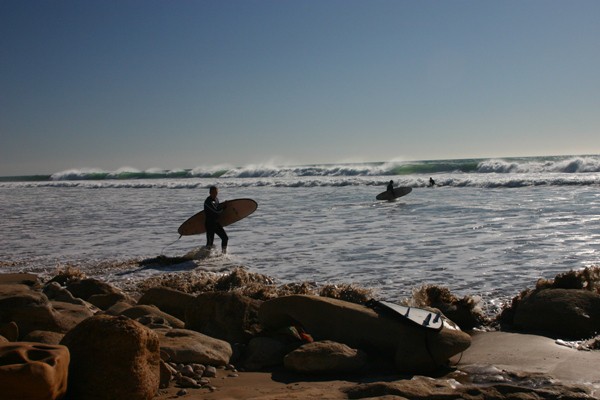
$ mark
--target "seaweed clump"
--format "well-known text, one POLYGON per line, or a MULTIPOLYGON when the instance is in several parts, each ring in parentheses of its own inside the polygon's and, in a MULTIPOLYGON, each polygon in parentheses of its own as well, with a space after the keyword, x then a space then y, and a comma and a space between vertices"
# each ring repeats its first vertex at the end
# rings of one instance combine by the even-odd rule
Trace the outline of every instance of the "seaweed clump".
POLYGON ((482 310, 480 306, 480 297, 465 296, 461 299, 452 294, 448 288, 431 285, 423 285, 422 287, 413 290, 413 297, 410 302, 413 305, 419 307, 431 307, 440 310, 444 315, 457 324, 464 330, 470 330, 474 328, 483 326, 489 322, 482 310))
POLYGON ((319 296, 333 298, 359 304, 364 304, 373 297, 373 290, 371 289, 363 288, 353 284, 344 284, 336 285, 330 284, 322 287, 319 292, 319 296))
POLYGON ((211 272, 202 271, 200 272, 192 271, 184 273, 174 273, 151 277, 137 284, 137 290, 144 292, 153 287, 162 286, 190 294, 198 294, 207 292, 224 291, 238 291, 245 295, 254 298, 261 299, 268 297, 274 286, 273 280, 267 276, 249 272, 242 267, 238 267, 226 274, 222 274, 211 272))
POLYGON ((57 266, 56 271, 53 278, 48 281, 48 283, 55 282, 59 283, 61 286, 65 286, 72 282, 80 281, 86 278, 85 273, 78 267, 68 264, 64 266, 57 266))
POLYGON ((577 270, 572 270, 558 275, 553 279, 548 280, 544 279, 539 279, 536 284, 536 290, 553 289, 561 288, 562 289, 573 289, 588 290, 600 294, 600 266, 592 266, 577 270))
POLYGON ((153 287, 162 286, 194 295, 209 292, 236 292, 251 298, 264 301, 282 296, 295 295, 318 295, 347 301, 362 304, 371 297, 373 291, 350 284, 326 285, 320 287, 314 283, 308 282, 283 284, 278 286, 272 278, 262 274, 249 272, 243 267, 236 267, 230 273, 218 274, 207 272, 197 272, 191 271, 186 273, 168 274, 149 278, 138 284, 137 290, 143 293, 153 287))

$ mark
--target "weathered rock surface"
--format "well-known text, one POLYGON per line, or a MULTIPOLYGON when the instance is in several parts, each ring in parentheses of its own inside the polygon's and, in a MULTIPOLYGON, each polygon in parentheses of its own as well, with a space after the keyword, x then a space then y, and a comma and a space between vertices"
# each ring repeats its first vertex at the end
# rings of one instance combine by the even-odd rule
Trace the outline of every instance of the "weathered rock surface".
POLYGON ((43 293, 51 300, 82 305, 84 304, 84 300, 77 298, 70 292, 65 288, 61 286, 58 282, 51 282, 43 287, 43 293))
POLYGON ((87 301, 90 297, 94 295, 109 294, 115 294, 122 293, 120 290, 105 282, 98 280, 99 279, 87 278, 89 279, 84 279, 72 281, 67 284, 66 288, 73 296, 77 297, 87 301))
POLYGON ((344 344, 331 341, 319 341, 305 344, 288 354, 284 358, 284 365, 286 369, 298 372, 307 373, 337 373, 358 371, 366 365, 367 361, 367 354, 361 350, 353 349, 344 344))
POLYGON ((254 335, 260 331, 260 325, 258 319, 258 310, 262 302, 234 292, 211 292, 198 295, 190 304, 186 310, 185 320, 187 329, 198 331, 207 335, 233 343, 247 343, 254 335))
POLYGON ((138 301, 137 305, 142 305, 146 304, 150 305, 154 305, 163 311, 181 320, 185 320, 185 310, 195 298, 194 296, 174 289, 163 287, 154 287, 145 292, 138 301))
POLYGON ((273 330, 299 322, 315 340, 330 340, 348 345, 354 348, 373 349, 382 354, 392 356, 399 372, 430 372, 447 364, 449 358, 469 347, 471 341, 470 336, 456 328, 451 322, 444 323, 444 328, 440 331, 422 328, 413 324, 386 317, 362 305, 324 297, 301 295, 295 295, 277 298, 264 302, 259 311, 259 316, 264 328, 273 330))
POLYGON ((11 321, 11 322, 0 325, 0 335, 7 339, 7 341, 17 341, 19 337, 19 329, 17 324, 13 321, 11 321))
POLYGON ((35 342, 54 345, 58 345, 61 341, 65 334, 61 333, 48 331, 37 330, 29 333, 23 338, 23 341, 31 342, 35 342))
POLYGON ((121 301, 119 301, 110 307, 105 310, 103 310, 103 313, 114 316, 121 315, 124 311, 133 306, 133 305, 127 302, 121 301))
POLYGON ((7 400, 52 400, 61 398, 66 393, 69 361, 69 351, 65 346, 23 342, 13 342, 0 345, 0 398, 7 400))
POLYGON ((564 339, 588 339, 600 331, 600 295, 592 291, 575 289, 546 289, 533 291, 524 296, 517 305, 514 315, 513 328, 527 332, 540 333, 564 339))
POLYGON ((161 328, 153 330, 158 334, 160 345, 160 349, 169 356, 169 361, 177 363, 189 363, 208 364, 216 366, 223 366, 228 364, 232 355, 232 347, 228 342, 205 335, 195 331, 184 329, 169 329, 161 328))
POLYGON ((161 319, 165 321, 170 327, 174 328, 183 329, 185 325, 185 323, 179 319, 162 311, 155 306, 151 305, 138 305, 127 309, 122 312, 121 315, 124 315, 133 319, 138 319, 146 316, 153 317, 156 319, 161 319))
POLYGON ((124 316, 118 317, 106 315, 96 315, 85 320, 66 334, 61 343, 69 348, 71 355, 71 364, 69 370, 69 397, 76 399, 108 400, 113 399, 144 400, 152 399, 158 391, 160 376, 160 353, 158 336, 152 331, 124 316))
POLYGON ((28 286, 34 289, 39 289, 41 286, 39 279, 36 274, 26 273, 2 273, 0 276, 0 285, 6 284, 9 285, 16 284, 20 284, 28 286))
POLYGON ((418 376, 412 379, 402 380, 391 382, 378 382, 361 384, 349 387, 344 390, 349 399, 395 399, 400 400, 404 399, 417 400, 443 399, 484 400, 554 400, 558 399, 581 400, 590 400, 595 398, 587 389, 579 386, 563 385, 559 383, 550 385, 542 380, 539 385, 534 382, 540 378, 523 376, 521 380, 525 383, 513 382, 509 381, 500 383, 492 382, 485 385, 461 384, 453 380, 432 379, 427 377, 418 376), (539 386, 549 386, 544 388, 539 386))
POLYGON ((100 309, 105 310, 109 308, 113 305, 119 302, 136 303, 133 299, 119 289, 109 284, 99 280, 91 278, 72 281, 67 284, 66 289, 75 297, 87 301, 100 309))

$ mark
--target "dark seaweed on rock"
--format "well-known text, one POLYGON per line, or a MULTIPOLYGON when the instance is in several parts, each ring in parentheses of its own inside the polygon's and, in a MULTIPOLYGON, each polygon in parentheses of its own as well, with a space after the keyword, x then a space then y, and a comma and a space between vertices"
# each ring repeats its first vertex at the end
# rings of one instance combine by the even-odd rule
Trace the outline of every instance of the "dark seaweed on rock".
POLYGON ((273 279, 265 275, 249 272, 243 267, 237 267, 229 273, 223 274, 218 274, 206 272, 191 272, 163 275, 149 278, 138 284, 137 290, 143 293, 152 287, 162 286, 192 294, 198 294, 208 292, 227 292, 236 291, 248 297, 259 300, 267 300, 278 297, 297 294, 324 296, 362 304, 372 296, 372 290, 359 287, 353 284, 326 285, 320 288, 317 284, 308 282, 283 284, 278 286, 273 279))
POLYGON ((335 285, 329 284, 331 285, 326 285, 319 290, 319 295, 323 297, 328 297, 346 301, 359 304, 363 304, 373 297, 373 290, 359 287, 359 286, 352 284, 343 284, 335 285))
POLYGON ((536 290, 551 289, 561 288, 564 289, 579 289, 592 291, 600 294, 600 266, 591 266, 580 270, 572 270, 558 275, 552 280, 538 279, 536 286, 536 290))
POLYGON ((489 322, 480 307, 478 298, 470 296, 464 296, 461 300, 452 294, 448 288, 431 285, 424 285, 418 289, 414 289, 411 304, 417 307, 431 307, 440 310, 444 315, 457 324, 464 330, 468 330, 485 325, 489 322))
POLYGON ((58 266, 55 273, 54 277, 48 281, 48 283, 55 282, 59 283, 63 287, 72 282, 81 280, 86 278, 86 275, 78 267, 68 264, 64 266, 58 266))

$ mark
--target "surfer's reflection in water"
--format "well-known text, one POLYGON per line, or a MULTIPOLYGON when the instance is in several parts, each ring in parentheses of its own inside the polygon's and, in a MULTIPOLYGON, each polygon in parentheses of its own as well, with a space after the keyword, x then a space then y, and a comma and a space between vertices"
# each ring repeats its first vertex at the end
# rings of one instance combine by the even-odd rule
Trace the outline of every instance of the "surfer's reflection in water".
POLYGON ((205 223, 207 242, 206 247, 210 249, 213 245, 215 233, 221 238, 222 244, 222 251, 225 255, 227 251, 228 237, 224 229, 218 221, 218 215, 222 213, 224 208, 219 202, 217 197, 218 193, 218 188, 215 186, 211 186, 209 190, 209 194, 204 203, 205 219, 205 223))

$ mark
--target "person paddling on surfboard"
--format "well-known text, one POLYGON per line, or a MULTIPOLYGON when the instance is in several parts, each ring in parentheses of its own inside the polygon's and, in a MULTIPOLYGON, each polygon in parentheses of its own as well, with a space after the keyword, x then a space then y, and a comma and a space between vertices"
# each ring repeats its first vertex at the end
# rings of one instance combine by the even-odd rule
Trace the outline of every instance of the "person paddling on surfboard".
POLYGON ((216 186, 211 186, 209 190, 209 194, 204 203, 206 236, 207 240, 206 248, 211 248, 213 245, 215 233, 221 238, 222 246, 222 253, 226 254, 227 251, 228 237, 224 229, 218 221, 218 216, 222 213, 224 208, 219 202, 217 197, 218 189, 216 186))

